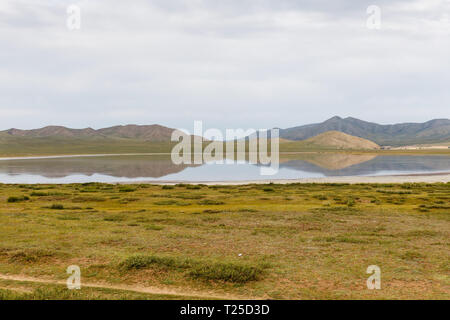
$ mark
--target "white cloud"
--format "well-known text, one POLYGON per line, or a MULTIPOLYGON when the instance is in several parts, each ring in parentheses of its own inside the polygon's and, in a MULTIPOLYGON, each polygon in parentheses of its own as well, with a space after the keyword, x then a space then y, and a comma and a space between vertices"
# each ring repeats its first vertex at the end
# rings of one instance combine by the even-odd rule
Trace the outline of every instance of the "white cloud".
POLYGON ((357 116, 367 120, 384 122, 423 121, 436 117, 448 117, 449 90, 441 84, 450 81, 450 44, 449 1, 378 1, 382 11, 382 29, 378 31, 366 29, 366 8, 372 1, 351 2, 347 1, 237 0, 221 1, 163 0, 125 2, 117 0, 77 1, 82 11, 81 30, 71 32, 65 27, 66 8, 72 1, 44 1, 4 0, 0 6, 0 127, 40 127, 50 123, 81 127, 94 127, 130 123, 159 123, 175 127, 191 128, 193 120, 203 120, 211 127, 255 127, 288 126, 323 120, 336 114, 357 116), (19 110, 40 110, 30 118, 19 110))

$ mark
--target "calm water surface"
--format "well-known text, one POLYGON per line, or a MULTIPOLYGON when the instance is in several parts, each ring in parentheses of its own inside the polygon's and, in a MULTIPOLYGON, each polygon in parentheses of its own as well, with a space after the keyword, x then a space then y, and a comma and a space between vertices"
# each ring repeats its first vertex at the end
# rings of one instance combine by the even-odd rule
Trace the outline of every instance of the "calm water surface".
POLYGON ((0 160, 0 183, 66 183, 99 182, 154 181, 184 181, 188 182, 203 181, 233 181, 254 180, 316 178, 330 176, 366 176, 408 174, 446 172, 450 172, 450 156, 444 155, 414 156, 391 156, 357 155, 333 153, 317 153, 291 156, 285 156, 281 155, 279 172, 273 176, 261 176, 259 166, 246 163, 221 165, 215 164, 191 165, 174 165, 168 156, 132 156, 128 155, 118 156, 80 157, 43 159, 30 159, 0 160))

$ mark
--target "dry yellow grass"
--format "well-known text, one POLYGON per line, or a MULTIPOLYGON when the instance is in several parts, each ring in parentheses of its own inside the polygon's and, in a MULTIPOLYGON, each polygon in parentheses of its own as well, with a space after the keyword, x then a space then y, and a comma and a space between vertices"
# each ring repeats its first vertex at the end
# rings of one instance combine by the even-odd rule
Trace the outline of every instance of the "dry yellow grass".
MULTIPOLYGON (((244 298, 299 299, 449 299, 449 292, 450 184, 363 184, 359 185, 317 184, 218 186, 186 185, 169 186, 139 185, 73 184, 69 185, 0 185, 0 274, 65 281, 67 266, 75 264, 82 268, 82 282, 145 288, 156 288, 176 293, 194 292, 200 295, 214 297, 228 296, 244 298), (377 264, 382 269, 382 289, 373 291, 366 288, 366 267, 377 264)), ((107 296, 118 298, 118 292, 107 296)))

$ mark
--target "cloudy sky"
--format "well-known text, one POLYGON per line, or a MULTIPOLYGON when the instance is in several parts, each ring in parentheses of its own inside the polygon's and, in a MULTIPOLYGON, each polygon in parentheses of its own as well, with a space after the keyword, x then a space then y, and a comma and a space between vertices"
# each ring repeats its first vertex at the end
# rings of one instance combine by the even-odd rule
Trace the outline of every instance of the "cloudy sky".
POLYGON ((322 121, 334 115, 351 116, 379 123, 418 122, 450 116, 450 0, 327 0, 92 0, 0 0, 0 129, 16 128, 34 128, 54 124, 78 128, 87 127, 97 128, 127 123, 146 124, 158 123, 177 128, 192 128, 194 120, 203 120, 205 127, 232 128, 252 128, 286 127, 322 121), (75 3, 81 10, 81 29, 69 31, 67 7, 75 3), (378 5, 381 10, 380 30, 367 28, 368 5, 378 5))

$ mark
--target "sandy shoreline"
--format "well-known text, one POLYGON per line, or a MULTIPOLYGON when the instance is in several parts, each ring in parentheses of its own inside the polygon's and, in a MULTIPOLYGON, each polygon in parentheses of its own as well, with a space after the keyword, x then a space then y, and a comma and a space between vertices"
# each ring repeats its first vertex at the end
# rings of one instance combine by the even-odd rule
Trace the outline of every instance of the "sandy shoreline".
POLYGON ((419 174, 401 175, 371 176, 346 176, 334 177, 312 178, 290 179, 274 179, 256 180, 234 181, 194 181, 196 182, 188 181, 141 181, 121 182, 118 184, 143 184, 147 183, 149 184, 172 185, 182 183, 190 184, 219 185, 234 185, 257 184, 267 184, 271 183, 278 184, 303 183, 347 183, 351 184, 366 183, 439 183, 437 182, 446 183, 450 183, 450 172, 444 172, 442 173, 419 174))

